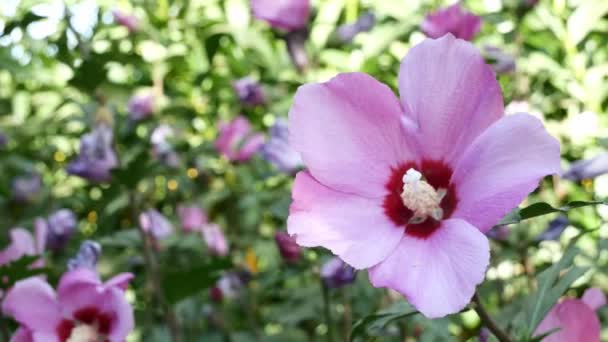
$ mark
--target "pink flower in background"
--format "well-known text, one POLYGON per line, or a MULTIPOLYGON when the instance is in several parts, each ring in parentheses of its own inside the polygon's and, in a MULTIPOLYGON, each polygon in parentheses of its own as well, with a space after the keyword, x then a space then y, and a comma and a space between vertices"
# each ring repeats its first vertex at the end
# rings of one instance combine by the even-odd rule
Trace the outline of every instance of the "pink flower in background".
POLYGON ((145 119, 151 116, 154 110, 154 96, 150 93, 145 93, 141 94, 135 95, 129 99, 127 106, 130 120, 135 121, 140 121, 145 119))
POLYGON ((219 135, 215 142, 215 146, 218 151, 227 158, 232 161, 239 161, 243 162, 249 160, 262 146, 264 142, 264 135, 252 132, 251 126, 248 120, 244 116, 239 116, 229 122, 221 122, 219 125, 219 135))
POLYGON ((266 97, 263 89, 259 82, 252 77, 248 76, 237 80, 232 83, 232 86, 235 92, 241 103, 245 105, 252 106, 263 105, 266 101, 266 97))
POLYGON ((306 27, 310 14, 310 0, 250 0, 251 9, 256 18, 268 22, 272 27, 289 31, 294 31, 306 27))
POLYGON ((542 122, 528 114, 503 115, 503 99, 494 73, 473 45, 449 34, 437 40, 428 39, 411 49, 402 62, 399 76, 400 102, 386 85, 363 73, 340 74, 326 83, 304 85, 298 89, 289 115, 291 144, 301 155, 308 170, 298 173, 294 184, 287 230, 300 245, 308 247, 323 246, 357 269, 369 269, 370 282, 377 287, 387 287, 398 291, 425 316, 434 318, 457 312, 469 302, 477 285, 482 281, 489 261, 489 244, 485 233, 538 186, 541 178, 560 171, 560 144, 545 131, 542 122))
POLYGON ((298 245, 295 239, 285 232, 277 232, 275 235, 275 240, 280 253, 282 257, 286 262, 291 263, 295 263, 299 261, 301 256, 301 249, 298 245))
POLYGON ((94 271, 84 268, 80 268, 68 272, 63 275, 60 281, 57 295, 50 285, 40 278, 35 277, 19 281, 9 291, 3 303, 2 308, 5 314, 13 317, 21 326, 11 340, 16 341, 41 341, 48 342, 79 341, 96 341, 101 340, 113 342, 123 342, 134 326, 133 309, 124 296, 124 291, 133 276, 129 273, 124 273, 116 276, 103 284, 94 271))
POLYGON ((150 234, 153 238, 157 240, 165 238, 171 234, 173 229, 172 224, 168 220, 168 219, 155 209, 150 209, 140 214, 139 218, 139 222, 140 226, 146 233, 150 234))
POLYGON ((536 336, 542 335, 556 329, 559 329, 541 340, 544 342, 570 342, 574 341, 595 342, 600 342, 600 322, 595 311, 606 304, 606 298, 602 291, 598 288, 591 288, 586 291, 581 299, 566 299, 555 305, 550 311, 537 328, 534 334, 536 336))
POLYGON ((111 170, 119 166, 119 161, 113 146, 113 132, 112 128, 104 124, 99 124, 89 133, 85 134, 81 137, 79 154, 77 158, 68 165, 67 173, 78 176, 93 182, 109 182, 112 177, 111 170))
MULTIPOLYGON (((10 230, 11 244, 0 252, 0 265, 4 265, 17 260, 24 256, 29 255, 27 256, 41 255, 44 253, 46 242, 46 227, 42 227, 36 226, 35 239, 29 231, 23 228, 14 228, 10 230)), ((41 258, 32 264, 32 267, 40 267, 44 266, 44 260, 41 258)))
POLYGON ((446 8, 441 9, 427 16, 421 25, 421 29, 429 38, 439 38, 448 33, 452 33, 455 37, 466 40, 471 40, 480 30, 482 22, 481 17, 475 15, 465 10, 458 2, 446 8))
POLYGON ((207 246, 213 254, 220 256, 224 256, 228 255, 229 249, 228 243, 219 225, 215 224, 205 224, 202 228, 202 234, 207 246))
POLYGON ((129 14, 119 10, 113 10, 112 13, 116 22, 120 25, 124 26, 128 29, 130 33, 136 32, 139 28, 140 23, 136 16, 129 14))
POLYGON ((169 141, 175 136, 175 133, 171 126, 165 124, 161 124, 153 130, 150 139, 152 147, 152 152, 155 158, 167 166, 175 168, 179 166, 181 162, 179 156, 169 141))
POLYGON ((197 206, 191 206, 179 205, 177 209, 178 215, 180 219, 183 230, 187 232, 199 231, 208 222, 207 216, 203 209, 197 206))

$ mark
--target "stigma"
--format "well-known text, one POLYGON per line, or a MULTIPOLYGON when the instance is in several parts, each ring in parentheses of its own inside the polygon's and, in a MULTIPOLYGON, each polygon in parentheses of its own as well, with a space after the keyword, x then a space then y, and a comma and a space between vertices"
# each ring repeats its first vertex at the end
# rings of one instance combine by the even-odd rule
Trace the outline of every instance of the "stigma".
POLYGON ((106 339, 102 339, 102 336, 98 333, 97 329, 93 326, 85 324, 82 324, 75 327, 72 331, 70 336, 66 342, 94 342, 103 341, 106 339))
POLYGON ((440 205, 442 200, 445 196, 447 191, 443 188, 435 189, 429 183, 422 179, 422 173, 410 167, 403 176, 403 189, 400 195, 404 205, 414 213, 408 223, 413 224, 422 223, 430 217, 438 221, 443 218, 443 210, 440 205))

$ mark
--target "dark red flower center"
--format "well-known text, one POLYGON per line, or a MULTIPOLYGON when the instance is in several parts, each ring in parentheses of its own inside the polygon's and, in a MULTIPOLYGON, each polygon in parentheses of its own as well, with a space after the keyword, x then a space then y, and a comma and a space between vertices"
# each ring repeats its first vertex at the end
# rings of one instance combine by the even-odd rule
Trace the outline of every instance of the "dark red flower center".
POLYGON ((94 327, 100 335, 108 335, 110 332, 113 320, 111 315, 100 311, 94 307, 86 307, 81 309, 80 309, 74 313, 74 317, 75 321, 65 319, 60 322, 56 329, 56 331, 60 341, 65 342, 70 338, 74 329, 79 324, 85 324, 94 327))
POLYGON ((443 211, 443 219, 449 218, 455 209, 458 201, 454 185, 450 182, 452 175, 452 169, 442 161, 424 160, 421 163, 407 162, 400 165, 392 170, 391 176, 386 184, 386 188, 388 192, 383 203, 384 210, 386 214, 394 224, 404 228, 406 234, 423 239, 427 238, 440 227, 440 221, 429 216, 422 222, 414 224, 409 222, 415 214, 403 202, 401 196, 404 184, 403 179, 404 174, 410 169, 418 170, 424 177, 426 182, 436 189, 445 189, 446 193, 441 201, 440 206, 443 211))

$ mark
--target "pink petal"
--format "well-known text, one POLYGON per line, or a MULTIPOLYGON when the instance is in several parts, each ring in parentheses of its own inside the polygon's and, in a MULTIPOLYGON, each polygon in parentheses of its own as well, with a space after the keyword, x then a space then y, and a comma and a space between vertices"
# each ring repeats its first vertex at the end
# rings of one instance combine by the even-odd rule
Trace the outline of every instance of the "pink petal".
POLYGON ((547 133, 541 121, 528 114, 515 114, 503 118, 487 129, 467 150, 457 166, 452 177, 452 183, 456 184, 457 196, 460 200, 452 217, 464 219, 485 233, 538 186, 540 180, 546 175, 560 173, 560 147, 558 141, 547 133))
POLYGON ((264 144, 265 138, 263 134, 254 134, 246 139, 246 140, 238 152, 235 160, 240 161, 246 161, 250 159, 262 146, 264 144))
POLYGON ((412 305, 428 318, 435 318, 458 312, 468 304, 475 290, 476 285, 483 281, 486 269, 489 263, 489 243, 485 235, 464 220, 450 219, 442 222, 441 227, 426 239, 420 239, 405 234, 399 245, 387 259, 369 270, 369 274, 372 284, 377 287, 387 287, 402 293, 412 305))
POLYGON ((133 309, 126 299, 123 292, 115 287, 109 288, 105 295, 105 299, 102 311, 113 313, 113 318, 111 330, 109 336, 111 342, 123 342, 134 327, 134 322, 133 309))
POLYGON ((595 288, 590 288, 585 291, 582 298, 581 298, 584 303, 594 310, 597 310, 603 306, 606 305, 607 301, 606 297, 604 293, 600 288, 594 287, 595 288))
POLYGON ((553 307, 537 328, 534 335, 538 336, 558 328, 560 329, 542 340, 544 342, 572 342, 576 341, 593 342, 600 342, 600 323, 593 309, 580 300, 576 299, 567 299, 553 307))
POLYGON ((252 11, 256 18, 267 21, 272 26, 280 29, 289 30, 296 30, 306 26, 310 13, 310 0, 250 0, 252 11))
POLYGON ((0 265, 6 264, 13 261, 20 259, 23 255, 36 255, 36 250, 34 241, 30 232, 25 229, 21 228, 15 228, 10 231, 11 240, 11 244, 7 248, 0 252, 0 265))
POLYGON ((8 293, 2 305, 4 313, 11 316, 20 323, 31 330, 50 333, 54 332, 61 319, 61 312, 55 296, 55 292, 49 284, 37 277, 31 277, 17 282, 8 293))
POLYGON ((109 288, 114 287, 120 289, 124 291, 128 288, 129 283, 133 278, 134 280, 134 275, 131 273, 121 273, 117 275, 108 280, 104 285, 109 288))
POLYGON ((295 237, 298 244, 308 247, 321 246, 329 249, 353 267, 360 269, 370 267, 385 259, 398 244, 403 234, 403 228, 394 226, 385 215, 381 203, 382 199, 370 199, 338 192, 324 186, 318 182, 307 172, 303 171, 297 174, 293 189, 293 202, 287 224, 289 234, 295 237))
POLYGON ((444 161, 453 167, 468 145, 484 130, 503 115, 503 102, 500 87, 490 66, 486 65, 478 50, 471 44, 449 34, 437 40, 429 39, 412 48, 402 62, 399 75, 399 88, 403 107, 407 115, 418 125, 420 142, 425 158, 444 161))
POLYGON ((19 327, 15 333, 11 336, 10 342, 34 342, 33 335, 32 337, 32 332, 28 329, 23 327, 19 327))
POLYGON ((301 153, 303 161, 314 178, 324 185, 336 190, 368 197, 379 197, 385 193, 385 184, 390 176, 391 167, 395 167, 402 161, 416 159, 406 147, 406 139, 401 121, 402 113, 399 103, 391 90, 370 76, 362 73, 348 73, 339 75, 325 83, 304 85, 298 88, 289 116, 290 143, 295 150, 301 153))
POLYGON ((38 254, 43 254, 46 246, 46 239, 48 230, 48 226, 45 220, 41 218, 37 218, 35 221, 34 226, 36 242, 36 249, 38 254))

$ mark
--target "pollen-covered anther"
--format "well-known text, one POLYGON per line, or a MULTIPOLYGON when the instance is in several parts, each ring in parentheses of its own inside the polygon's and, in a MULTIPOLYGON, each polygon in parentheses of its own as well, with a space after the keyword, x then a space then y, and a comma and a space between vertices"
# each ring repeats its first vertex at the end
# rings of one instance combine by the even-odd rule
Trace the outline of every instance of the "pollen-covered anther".
POLYGON ((98 332, 95 326, 84 324, 82 324, 75 327, 72 331, 70 336, 66 342, 94 342, 103 341, 106 339, 102 339, 102 336, 98 332))
POLYGON ((429 216, 436 220, 441 220, 443 216, 443 210, 440 205, 441 201, 446 194, 446 190, 440 188, 436 190, 427 182, 422 179, 422 174, 411 167, 403 176, 403 190, 401 194, 401 198, 405 206, 412 211, 414 215, 408 223, 415 224, 424 222, 429 216))

